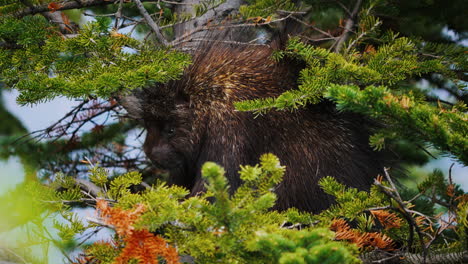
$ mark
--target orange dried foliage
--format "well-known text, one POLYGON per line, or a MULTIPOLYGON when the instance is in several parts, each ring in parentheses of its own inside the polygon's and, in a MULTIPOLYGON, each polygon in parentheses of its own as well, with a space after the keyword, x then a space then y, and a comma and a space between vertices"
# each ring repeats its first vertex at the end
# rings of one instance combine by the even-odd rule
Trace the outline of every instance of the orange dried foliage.
POLYGON ((374 217, 378 219, 381 224, 387 229, 396 228, 400 228, 402 224, 403 220, 394 213, 390 213, 390 212, 383 210, 374 210, 370 212, 374 217))
POLYGON ((159 256, 163 257, 166 261, 166 263, 179 263, 179 257, 177 252, 175 248, 167 246, 167 242, 162 238, 151 233, 145 229, 143 230, 137 230, 133 231, 132 235, 125 239, 126 245, 119 256, 116 258, 115 263, 122 264, 128 263, 129 259, 137 259, 139 263, 150 264, 158 264, 157 257, 159 256))
POLYGON ((336 219, 332 221, 332 223, 329 229, 335 232, 335 239, 338 240, 347 240, 353 243, 358 240, 359 234, 357 231, 351 229, 347 222, 345 220, 341 219, 336 219))
POLYGON ((145 210, 145 206, 141 204, 137 206, 132 210, 125 210, 118 208, 111 208, 105 200, 98 200, 96 208, 99 210, 100 216, 106 224, 113 225, 115 228, 117 234, 122 240, 125 246, 122 250, 120 254, 116 259, 114 263, 121 264, 128 263, 129 260, 133 259, 137 259, 139 263, 150 264, 158 264, 158 257, 163 257, 168 264, 174 264, 179 263, 179 257, 175 248, 168 245, 168 243, 162 238, 151 233, 147 229, 135 230, 134 224, 145 210))
POLYGON ((110 106, 114 106, 118 104, 117 100, 114 99, 114 98, 110 98, 108 99, 110 106))
POLYGON ((373 232, 372 233, 366 232, 367 233, 362 233, 362 234, 356 243, 358 247, 363 248, 378 248, 382 250, 393 250, 393 240, 384 234, 373 232))
POLYGON ((409 109, 410 108, 412 103, 410 98, 406 96, 403 96, 400 101, 400 105, 405 109, 409 109))
POLYGON ((48 4, 48 9, 51 10, 51 14, 52 13, 56 11, 63 7, 63 5, 59 3, 53 2, 52 2, 48 4))
POLYGON ((455 188, 454 184, 449 184, 447 187, 447 195, 450 197, 454 197, 455 193, 455 188))
POLYGON ((115 30, 113 30, 110 32, 110 36, 116 38, 128 38, 126 35, 119 33, 115 30))
POLYGON ((357 230, 351 228, 345 220, 341 219, 336 219, 331 222, 330 230, 335 231, 335 240, 345 240, 357 245, 360 249, 373 248, 377 248, 388 251, 394 250, 393 244, 393 240, 387 236, 383 234, 375 232, 371 233, 367 232, 361 232, 357 230))
POLYGON ((116 231, 119 236, 124 237, 131 235, 134 229, 133 225, 138 219, 145 210, 145 206, 143 204, 139 204, 134 210, 124 210, 117 208, 113 208, 109 207, 108 202, 100 199, 97 202, 96 208, 99 210, 100 216, 106 224, 113 225, 116 231))
MULTIPOLYGON (((425 232, 429 232, 434 233, 434 228, 431 222, 427 220, 425 216, 419 216, 415 217, 416 226, 417 225, 425 232)), ((441 213, 437 215, 436 214, 435 218, 440 218, 443 214, 441 213)))
POLYGON ((372 45, 366 45, 364 52, 364 53, 371 54, 375 54, 376 52, 376 50, 374 46, 372 45))
POLYGON ((75 262, 71 263, 74 264, 85 264, 89 263, 93 260, 92 256, 83 256, 78 258, 77 258, 75 262))
POLYGON ((258 17, 253 17, 247 18, 247 21, 251 21, 254 23, 252 24, 257 24, 261 23, 264 19, 260 16, 256 16, 258 17))
POLYGON ((459 204, 458 205, 459 207, 464 204, 467 203, 468 203, 468 194, 464 194, 462 195, 461 195, 456 198, 455 197, 455 202, 456 200, 459 204))
POLYGON ((424 216, 419 216, 415 217, 415 219, 416 225, 420 226, 424 226, 422 225, 426 224, 425 221, 426 220, 424 216))
POLYGON ((69 17, 64 13, 61 13, 61 16, 64 24, 69 26, 71 24, 70 21, 69 17))
POLYGON ((389 94, 388 94, 384 96, 383 99, 385 103, 389 106, 396 101, 397 102, 398 102, 398 98, 397 100, 393 95, 389 94))

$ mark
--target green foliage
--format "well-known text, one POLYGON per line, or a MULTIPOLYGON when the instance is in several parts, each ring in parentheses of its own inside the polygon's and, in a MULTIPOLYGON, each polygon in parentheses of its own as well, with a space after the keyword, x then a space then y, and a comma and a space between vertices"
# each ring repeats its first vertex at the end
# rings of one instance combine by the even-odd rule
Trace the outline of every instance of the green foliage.
POLYGON ((77 216, 77 215, 71 212, 63 212, 61 215, 65 221, 60 221, 56 219, 53 220, 53 224, 54 228, 58 230, 58 235, 61 240, 61 244, 65 245, 68 243, 74 243, 75 235, 78 233, 84 232, 86 229, 86 227, 82 221, 77 216))
POLYGON ((315 228, 311 230, 288 230, 283 232, 283 234, 274 234, 260 233, 252 244, 252 248, 257 251, 261 252, 269 263, 289 264, 316 263, 360 263, 360 261, 352 255, 353 251, 348 250, 340 243, 333 241, 334 236, 332 232, 324 228, 315 228))
MULTIPOLYGON (((260 159, 260 164, 253 166, 242 166, 239 172, 244 182, 232 195, 222 167, 208 161, 202 168, 202 175, 206 182, 206 192, 197 196, 186 198, 188 191, 181 187, 158 183, 139 192, 132 191, 133 187, 141 182, 141 175, 133 171, 110 179, 107 171, 97 166, 91 166, 89 179, 101 189, 98 199, 105 199, 113 204, 114 208, 129 209, 144 206, 143 214, 138 218, 134 228, 148 230, 161 236, 170 243, 176 245, 179 254, 189 256, 199 263, 213 263, 221 261, 225 263, 359 263, 357 246, 336 240, 332 232, 328 230, 330 224, 334 219, 343 218, 353 223, 360 232, 373 232, 377 230, 399 241, 406 241, 408 226, 405 222, 397 229, 381 230, 382 226, 369 213, 371 208, 398 208, 398 204, 385 195, 375 186, 368 192, 346 187, 329 176, 320 180, 320 184, 325 192, 335 197, 336 204, 316 216, 300 212, 293 208, 284 212, 270 211, 277 196, 271 191, 281 180, 285 168, 281 166, 277 157, 271 154, 265 154, 260 159), (303 227, 298 229, 288 227, 285 222, 303 227)), ((19 205, 27 210, 17 214, 32 216, 21 223, 31 222, 38 224, 37 219, 43 219, 54 212, 61 212, 62 220, 53 220, 53 227, 58 231, 59 241, 44 234, 44 242, 51 242, 64 248, 76 246, 73 241, 80 234, 96 228, 95 224, 86 225, 73 213, 68 211, 70 203, 77 203, 89 200, 82 192, 76 193, 77 185, 71 177, 58 176, 50 189, 37 184, 30 185, 25 191, 35 200, 27 200, 36 209, 32 212, 28 206, 19 205)), ((424 195, 430 196, 447 203, 462 199, 458 204, 459 222, 461 226, 456 230, 459 238, 466 239, 466 202, 462 191, 456 188, 450 193, 446 193, 450 186, 440 172, 436 171, 418 186, 424 195)), ((85 247, 87 255, 102 263, 112 263, 119 254, 119 247, 126 247, 121 241, 116 240, 109 243, 97 242, 85 247)), ((461 247, 460 243, 451 244, 451 250, 461 247)), ((11 197, 18 197, 10 193, 11 197)), ((385 188, 391 188, 385 184, 385 188)))
MULTIPOLYGON (((468 164, 467 143, 466 71, 468 66, 467 49, 448 40, 440 31, 445 27, 456 30, 458 41, 466 37, 466 20, 461 11, 466 1, 457 0, 451 6, 441 0, 433 0, 429 8, 425 0, 406 1, 354 0, 332 1, 309 0, 303 1, 252 0, 238 10, 244 19, 259 18, 269 21, 295 13, 307 27, 303 39, 292 38, 283 51, 277 51, 273 56, 276 61, 288 57, 304 61, 307 66, 300 72, 298 90, 288 91, 278 97, 236 103, 237 109, 264 115, 269 109, 294 110, 326 99, 336 103, 339 110, 359 112, 382 122, 386 126, 370 137, 370 144, 378 151, 395 144, 407 154, 408 160, 428 161, 415 147, 430 144, 468 164), (356 2, 362 4, 349 34, 343 34, 343 29, 356 2), (321 28, 325 41, 318 41, 312 46, 303 41, 318 36, 317 32, 307 35, 312 27, 321 28), (453 96, 444 100, 434 93, 439 88, 453 96), (416 85, 422 78, 431 85, 422 88, 416 85), (345 40, 340 48, 336 46, 338 38, 345 40)), ((356 263, 356 246, 335 241, 331 232, 326 230, 333 219, 347 219, 361 232, 379 231, 404 244, 414 233, 406 222, 397 230, 384 230, 370 213, 370 208, 388 208, 396 212, 404 212, 400 204, 386 196, 375 186, 368 192, 348 188, 328 176, 319 182, 324 190, 336 199, 336 205, 316 216, 292 208, 284 212, 272 211, 277 196, 272 192, 284 173, 284 168, 272 154, 261 156, 259 165, 241 167, 239 174, 244 184, 231 193, 222 168, 212 162, 203 166, 202 174, 206 182, 206 193, 188 199, 189 190, 159 182, 151 187, 140 185, 143 176, 134 171, 109 179, 109 172, 98 166, 91 167, 89 178, 100 190, 96 195, 111 202, 115 208, 130 209, 143 204, 146 210, 134 227, 159 234, 178 248, 180 254, 193 257, 197 263, 356 263), (286 223, 305 228, 301 230, 287 227, 286 223)), ((13 88, 20 91, 19 102, 23 104, 41 102, 59 96, 71 98, 107 98, 130 90, 167 82, 178 77, 190 62, 187 54, 159 48, 150 41, 141 41, 111 30, 111 20, 103 16, 81 27, 77 34, 65 34, 41 15, 15 17, 14 13, 26 7, 60 1, 30 0, 22 1, 0 0, 0 84, 2 88, 13 88)), ((69 212, 71 205, 84 205, 95 202, 89 194, 84 194, 73 177, 58 174, 49 189, 35 182, 29 182, 1 197, 1 212, 12 212, 0 221, 0 233, 19 227, 29 227, 38 238, 19 245, 54 243, 64 250, 74 248, 77 235, 91 229, 103 227, 98 224, 85 225, 75 214, 69 212), (51 221, 60 239, 51 236, 43 222, 58 214, 62 217, 51 221)), ((82 134, 78 140, 58 140, 52 143, 25 142, 14 146, 18 133, 25 133, 25 128, 0 104, 1 133, 0 142, 0 158, 5 159, 18 154, 29 171, 47 167, 54 171, 62 170, 61 164, 78 164, 82 156, 91 156, 96 147, 125 142, 125 136, 134 125, 126 123, 110 124, 99 133, 91 132, 82 134)), ((413 210, 423 210, 434 222, 444 223, 434 212, 446 212, 457 219, 454 233, 437 226, 451 242, 439 241, 449 251, 466 248, 468 224, 468 198, 459 187, 448 182, 437 169, 418 185, 420 193, 409 191, 407 200, 417 197, 403 204, 413 210)), ((171 25, 188 21, 217 7, 226 1, 208 0, 193 6, 194 14, 172 12, 173 4, 162 2, 144 4, 167 37, 174 33, 171 25)), ((94 243, 86 247, 87 253, 104 263, 112 263, 119 253, 114 244, 94 243)), ((92 9, 97 15, 117 12, 117 4, 92 9)), ((131 18, 138 15, 132 3, 124 3, 124 14, 131 18)), ((141 22, 136 31, 144 32, 149 27, 141 22)), ((420 228, 435 227, 422 223, 420 228)), ((392 187, 382 183, 385 191, 392 187)))
MULTIPOLYGON (((52 235, 50 225, 59 212, 63 212, 69 214, 66 210, 70 209, 62 203, 54 190, 37 182, 29 182, 20 184, 4 193, 1 194, 0 212, 2 212, 2 216, 0 220, 0 253, 3 258, 5 252, 12 255, 9 259, 15 262, 24 262, 38 264, 48 263, 49 246, 62 243, 52 235)), ((80 228, 76 228, 73 234, 84 230, 80 228)))
POLYGON ((466 1, 460 0, 452 0, 449 5, 445 0, 431 0, 430 6, 426 0, 417 0, 409 1, 400 0, 392 2, 386 1, 380 1, 376 9, 376 13, 384 16, 390 18, 388 25, 392 30, 400 32, 406 36, 418 36, 430 41, 438 41, 447 42, 448 38, 441 33, 444 27, 460 33, 459 40, 466 39, 466 29, 468 25, 467 21, 463 17, 463 12, 459 11, 468 7, 466 1))
POLYGON ((369 208, 380 207, 388 205, 390 201, 386 196, 379 192, 376 186, 373 186, 369 192, 363 191, 353 188, 348 188, 331 177, 325 177, 318 182, 325 192, 335 197, 336 204, 331 206, 330 208, 320 213, 317 217, 324 224, 329 225, 328 221, 338 216, 351 220, 358 220, 358 226, 367 226, 367 219, 363 218, 363 215, 369 208))
MULTIPOLYGON (((371 144, 380 151, 385 145, 385 140, 394 139, 402 139, 415 143, 429 142, 439 149, 454 155, 461 161, 467 164, 468 131, 466 105, 462 102, 449 106, 427 102, 426 97, 420 90, 409 90, 405 84, 413 78, 424 74, 437 73, 454 79, 453 69, 466 72, 467 53, 465 48, 443 45, 421 45, 422 49, 409 39, 391 36, 387 43, 376 49, 368 44, 365 52, 359 53, 351 46, 357 39, 351 41, 344 54, 332 53, 322 48, 304 44, 296 38, 289 41, 285 51, 279 51, 274 54, 275 60, 288 56, 302 59, 308 66, 300 73, 298 89, 285 92, 278 97, 239 102, 235 104, 237 109, 243 111, 253 111, 258 114, 264 114, 270 109, 295 109, 319 102, 325 97, 337 103, 337 109, 362 113, 375 119, 384 121, 388 126, 383 130, 371 137, 371 144), (436 58, 422 53, 439 51, 443 49, 447 50, 436 58)), ((373 19, 369 24, 376 23, 373 19)))
POLYGON ((325 96, 335 101, 339 109, 346 109, 366 114, 375 118, 387 121, 391 126, 381 133, 386 138, 403 138, 418 142, 422 140, 431 143, 441 150, 454 154, 461 161, 468 165, 468 158, 467 154, 468 146, 468 127, 466 110, 464 105, 455 105, 450 109, 446 109, 432 105, 419 99, 410 93, 406 95, 396 95, 384 86, 369 86, 363 91, 358 86, 332 85, 325 96))
MULTIPOLYGON (((197 263, 214 263, 220 261, 227 263, 358 263, 355 248, 332 240, 333 234, 326 229, 310 227, 300 231, 281 228, 282 223, 306 219, 308 214, 302 214, 293 209, 282 213, 268 210, 274 205, 276 196, 271 189, 280 182, 285 169, 280 164, 278 158, 271 154, 265 154, 260 159, 260 165, 242 167, 240 173, 246 181, 233 195, 229 194, 229 187, 222 167, 209 162, 202 167, 202 174, 206 181, 206 193, 197 196, 183 199, 189 192, 181 187, 173 186, 169 187, 163 183, 159 183, 139 193, 133 193, 128 190, 130 186, 140 181, 138 173, 127 173, 108 182, 109 191, 103 189, 102 198, 118 198, 113 206, 125 209, 133 208, 141 203, 147 208, 136 224, 136 228, 146 228, 150 231, 160 234, 170 242, 176 244, 180 254, 192 256, 197 263)), ((94 257, 108 264, 115 256, 115 249, 100 243, 91 245, 87 252, 100 252, 94 257)), ((97 185, 103 185, 105 170, 92 167, 90 178, 97 185)), ((70 230, 80 231, 81 227, 70 223, 69 227, 59 226, 64 237, 72 237, 70 230)))
MULTIPOLYGON (((129 172, 113 180, 110 184, 110 185, 109 189, 107 193, 110 199, 118 199, 126 194, 130 194, 129 187, 141 183, 142 179, 140 174, 137 172, 129 172)), ((93 177, 93 179, 97 179, 97 177, 93 177)))
POLYGON ((266 18, 269 16, 274 17, 278 16, 276 12, 279 10, 286 11, 293 11, 297 10, 297 6, 293 2, 289 0, 285 1, 275 0, 249 0, 247 5, 242 5, 239 11, 244 18, 261 17, 266 18))
POLYGON ((200 16, 204 14, 211 9, 213 9, 222 4, 226 2, 226 0, 203 0, 205 1, 201 1, 197 4, 194 4, 195 16, 200 16))
POLYGON ((452 186, 453 190, 451 194, 448 193, 449 187, 449 183, 442 172, 436 168, 432 173, 428 175, 428 177, 418 184, 418 188, 420 192, 426 194, 426 195, 447 203, 454 197, 458 197, 464 193, 459 186, 452 186))
POLYGON ((54 210, 59 209, 62 207, 60 203, 57 204, 53 203, 48 204, 43 201, 53 201, 57 198, 54 191, 36 182, 31 182, 20 185, 4 194, 0 198, 2 202, 0 206, 0 211, 5 212, 10 212, 0 219, 0 231, 5 231, 17 226, 23 225, 30 221, 39 223, 48 217, 51 213, 49 209, 54 210))
POLYGON ((10 49, 0 48, 0 79, 8 87, 14 87, 20 91, 18 102, 23 104, 30 103, 35 103, 61 96, 72 98, 79 98, 98 97, 106 99, 118 92, 124 92, 132 89, 150 86, 158 82, 163 83, 178 77, 189 62, 189 58, 187 54, 160 49, 152 45, 143 43, 127 36, 109 30, 110 20, 98 18, 96 22, 91 22, 82 27, 80 34, 73 37, 66 37, 60 34, 57 29, 40 15, 28 16, 21 19, 6 17, 0 18, 0 38, 10 45, 17 46, 17 49, 10 49))

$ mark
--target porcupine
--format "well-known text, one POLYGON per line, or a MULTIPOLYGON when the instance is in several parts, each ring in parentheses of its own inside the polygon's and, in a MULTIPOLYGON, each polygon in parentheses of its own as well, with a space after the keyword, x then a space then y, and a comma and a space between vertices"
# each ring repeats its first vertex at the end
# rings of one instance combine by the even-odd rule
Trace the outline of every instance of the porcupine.
POLYGON ((240 165, 255 164, 261 154, 272 153, 278 156, 282 164, 286 166, 286 172, 282 182, 274 189, 278 197, 275 209, 283 210, 292 207, 316 213, 333 203, 333 198, 323 192, 318 185, 318 180, 325 176, 332 176, 345 185, 361 189, 368 189, 376 176, 383 173, 384 159, 382 154, 373 151, 368 144, 371 122, 359 114, 337 111, 334 104, 326 100, 294 111, 270 111, 266 114, 256 117, 253 113, 236 111, 233 102, 261 98, 276 97, 286 90, 296 89, 299 72, 304 66, 293 58, 275 62, 270 58, 275 45, 246 45, 226 44, 220 41, 214 43, 201 45, 193 54, 193 63, 184 73, 181 79, 135 92, 133 96, 126 99, 123 103, 132 116, 142 119, 147 130, 144 151, 157 167, 165 169, 169 172, 169 183, 184 186, 194 195, 204 190, 204 182, 201 176, 201 166, 207 161, 214 161, 225 168, 231 190, 235 190, 242 183, 237 173, 240 165))

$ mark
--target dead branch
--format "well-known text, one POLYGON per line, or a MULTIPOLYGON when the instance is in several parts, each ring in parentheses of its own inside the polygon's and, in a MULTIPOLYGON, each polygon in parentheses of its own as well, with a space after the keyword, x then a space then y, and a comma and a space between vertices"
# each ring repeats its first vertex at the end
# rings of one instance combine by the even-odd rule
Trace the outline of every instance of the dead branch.
MULTIPOLYGON (((114 4, 114 1, 98 0, 78 0, 76 1, 71 1, 62 3, 57 9, 57 11, 67 10, 74 9, 79 9, 87 7, 100 6, 114 4)), ((23 17, 28 15, 32 15, 40 13, 49 12, 50 10, 47 3, 46 4, 30 6, 16 13, 16 17, 23 17)), ((152 0, 141 0, 141 2, 148 2, 152 0)))
POLYGON ((355 24, 355 19, 358 12, 360 8, 362 0, 357 0, 355 5, 351 14, 346 21, 346 22, 343 33, 341 35, 338 39, 337 43, 336 43, 334 51, 338 53, 341 49, 344 43, 348 38, 349 36, 349 32, 351 31, 355 24))
POLYGON ((144 7, 141 1, 142 0, 133 0, 135 3, 140 13, 145 19, 148 25, 156 35, 157 39, 164 45, 162 46, 168 46, 168 42, 163 35, 159 27, 151 17, 147 11, 144 7))

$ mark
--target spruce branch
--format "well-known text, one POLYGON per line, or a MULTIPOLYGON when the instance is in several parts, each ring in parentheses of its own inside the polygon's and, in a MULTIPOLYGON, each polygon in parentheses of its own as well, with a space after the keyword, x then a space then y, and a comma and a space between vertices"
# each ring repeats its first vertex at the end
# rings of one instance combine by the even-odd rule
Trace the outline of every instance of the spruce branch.
MULTIPOLYGON (((89 7, 109 5, 114 3, 113 1, 99 0, 81 0, 79 1, 72 1, 60 3, 60 5, 56 11, 60 11, 74 9, 79 9, 89 7)), ((23 17, 28 15, 32 15, 40 13, 49 12, 50 10, 47 3, 39 5, 32 5, 15 13, 15 17, 23 17)), ((153 1, 155 0, 141 0, 141 2, 146 2, 153 1)))
MULTIPOLYGON (((59 10, 80 9, 80 8, 96 6, 103 5, 113 4, 113 2, 106 1, 102 0, 91 0, 89 1, 74 1, 62 3, 58 9, 59 10)), ((40 5, 32 5, 22 10, 21 10, 15 14, 18 17, 23 17, 28 15, 32 15, 40 13, 49 12, 50 10, 47 3, 40 5)))

